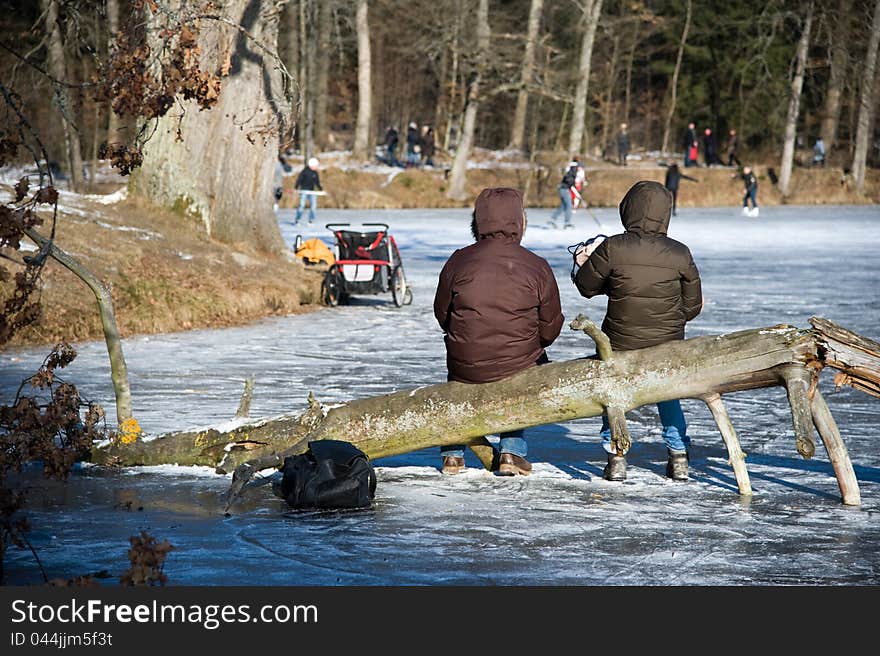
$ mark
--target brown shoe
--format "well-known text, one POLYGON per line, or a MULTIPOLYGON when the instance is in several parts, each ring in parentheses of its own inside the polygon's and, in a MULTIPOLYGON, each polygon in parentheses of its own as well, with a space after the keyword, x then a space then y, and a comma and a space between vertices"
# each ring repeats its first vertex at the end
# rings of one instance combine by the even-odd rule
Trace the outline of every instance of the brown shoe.
POLYGON ((452 475, 459 474, 465 467, 464 457, 444 456, 441 471, 442 474, 452 475))
POLYGON ((532 465, 524 458, 520 456, 508 453, 502 453, 499 459, 498 474, 504 476, 529 475, 532 470, 532 465))

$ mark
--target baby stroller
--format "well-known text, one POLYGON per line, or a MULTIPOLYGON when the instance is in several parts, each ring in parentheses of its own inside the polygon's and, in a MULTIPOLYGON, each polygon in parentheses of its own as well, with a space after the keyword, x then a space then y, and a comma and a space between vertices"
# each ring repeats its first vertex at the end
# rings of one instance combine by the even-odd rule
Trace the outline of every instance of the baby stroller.
POLYGON ((406 280, 398 248, 394 239, 388 232, 389 225, 382 223, 364 223, 359 227, 346 223, 332 223, 324 226, 333 232, 335 240, 335 261, 326 272, 322 287, 322 298, 327 305, 334 306, 347 301, 351 295, 373 295, 391 292, 393 302, 398 307, 412 303, 412 292, 406 280))

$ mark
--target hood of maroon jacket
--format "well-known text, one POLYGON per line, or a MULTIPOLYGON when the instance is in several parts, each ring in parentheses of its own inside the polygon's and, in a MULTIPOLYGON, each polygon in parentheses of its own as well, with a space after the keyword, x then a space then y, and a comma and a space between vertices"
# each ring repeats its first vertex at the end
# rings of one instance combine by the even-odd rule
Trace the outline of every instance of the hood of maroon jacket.
POLYGON ((520 245, 524 227, 522 197, 518 190, 506 188, 484 189, 475 202, 474 231, 478 236, 476 243, 455 251, 442 269, 434 302, 435 316, 445 334, 448 380, 472 383, 490 382, 501 379, 535 365, 545 355, 544 351, 559 335, 564 319, 555 277, 547 261, 520 245))

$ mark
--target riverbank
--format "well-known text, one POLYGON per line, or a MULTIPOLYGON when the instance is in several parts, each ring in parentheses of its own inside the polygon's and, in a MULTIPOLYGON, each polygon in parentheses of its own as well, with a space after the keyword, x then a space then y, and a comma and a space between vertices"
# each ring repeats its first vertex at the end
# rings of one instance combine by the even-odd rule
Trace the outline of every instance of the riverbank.
MULTIPOLYGON (((512 186, 523 191, 527 207, 553 208, 559 203, 557 186, 567 161, 555 153, 538 153, 530 160, 510 151, 486 151, 477 149, 468 169, 466 198, 458 202, 447 197, 451 158, 439 157, 433 167, 405 169, 376 164, 365 165, 352 162, 348 152, 322 153, 320 175, 327 195, 320 198, 321 207, 346 209, 387 209, 468 207, 483 187, 512 186)), ((839 167, 815 168, 795 167, 792 174, 789 197, 784 200, 772 178, 779 173, 778 163, 757 162, 752 164, 759 181, 758 201, 762 205, 867 204, 880 203, 880 170, 868 169, 865 194, 856 193, 850 175, 839 167)), ((653 153, 633 154, 625 167, 602 160, 589 158, 584 161, 589 184, 584 194, 591 207, 615 207, 631 185, 640 180, 664 181, 668 159, 653 153)), ((699 166, 680 170, 699 181, 681 180, 678 203, 682 207, 707 207, 740 206, 742 197, 742 184, 735 167, 715 166, 709 167, 699 166)), ((294 207, 296 203, 295 178, 303 166, 294 162, 291 174, 285 178, 282 207, 294 207)))
MULTIPOLYGON (((100 195, 61 193, 56 244, 79 259, 111 287, 122 336, 244 325, 263 318, 306 312, 320 308, 321 273, 289 258, 272 259, 243 247, 236 248, 212 241, 197 226, 178 215, 148 207, 125 197, 125 179, 106 171, 100 195)), ((488 186, 513 186, 525 191, 527 208, 552 208, 558 203, 556 187, 565 160, 542 154, 530 161, 510 152, 477 151, 469 168, 467 197, 462 202, 447 199, 449 161, 439 157, 435 168, 405 169, 353 163, 347 153, 320 153, 322 182, 329 195, 320 198, 321 208, 382 209, 469 207, 481 189, 488 186)), ((42 316, 36 323, 18 333, 9 346, 48 345, 61 341, 101 339, 102 333, 93 295, 78 278, 51 260, 43 272, 42 316)), ((868 170, 867 195, 858 196, 841 169, 795 168, 789 205, 880 203, 880 170, 868 170)), ((656 157, 636 156, 624 167, 596 160, 586 161, 589 183, 585 195, 591 207, 615 207, 628 188, 639 179, 663 180, 665 168, 656 157)), ((680 208, 739 206, 742 188, 730 167, 683 169, 699 182, 682 181, 679 197, 680 208)), ((755 164, 759 177, 759 202, 763 207, 782 204, 781 196, 768 177, 769 165, 755 164)), ((297 166, 286 180, 282 207, 294 206, 293 188, 297 166)), ((10 176, 1 176, 0 189, 11 193, 10 176)))
MULTIPOLYGON (((125 198, 124 187, 118 187, 116 192, 105 196, 61 193, 55 243, 80 261, 110 287, 121 336, 243 325, 268 316, 295 314, 319 307, 320 274, 291 259, 273 258, 241 246, 237 248, 215 242, 182 217, 125 198)), ((62 341, 102 339, 103 335, 94 296, 80 279, 50 258, 44 269, 40 319, 16 334, 8 346, 53 344, 62 341)), ((33 246, 26 242, 22 250, 33 250, 33 246)))

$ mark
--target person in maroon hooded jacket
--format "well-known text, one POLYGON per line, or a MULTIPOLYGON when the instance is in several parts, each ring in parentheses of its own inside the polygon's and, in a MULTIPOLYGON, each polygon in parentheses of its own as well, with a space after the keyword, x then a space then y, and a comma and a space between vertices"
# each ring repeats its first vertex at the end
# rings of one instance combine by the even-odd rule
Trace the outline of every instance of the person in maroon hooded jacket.
MULTIPOLYGON (((471 227, 476 243, 455 251, 442 268, 434 301, 434 314, 445 334, 448 380, 472 384, 496 381, 547 361, 545 350, 559 335, 564 320, 556 279, 547 261, 520 245, 526 222, 521 192, 510 188, 486 188, 476 198, 471 227)), ((500 434, 498 472, 502 475, 528 475, 533 467, 526 459, 527 445, 521 429, 500 434)), ((441 447, 443 473, 458 474, 464 467, 464 445, 441 447)))

